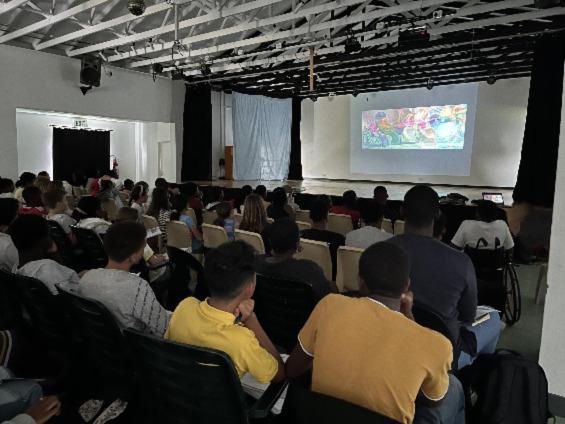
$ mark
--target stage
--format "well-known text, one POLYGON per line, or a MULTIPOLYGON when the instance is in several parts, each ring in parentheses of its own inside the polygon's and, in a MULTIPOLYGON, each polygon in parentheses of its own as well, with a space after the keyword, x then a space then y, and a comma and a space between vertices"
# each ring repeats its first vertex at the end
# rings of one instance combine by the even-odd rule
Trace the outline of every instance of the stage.
MULTIPOLYGON (((340 196, 347 190, 354 190, 358 197, 362 197, 369 198, 373 196, 373 190, 376 185, 383 185, 387 188, 390 200, 403 200, 404 194, 415 184, 370 181, 331 180, 323 179, 304 179, 303 181, 289 180, 285 182, 281 181, 233 181, 225 180, 203 181, 196 181, 201 185, 210 185, 239 188, 246 184, 250 185, 254 188, 261 183, 270 191, 277 187, 287 184, 305 193, 312 194, 324 194, 340 196)), ((467 197, 471 200, 482 198, 482 192, 495 192, 503 194, 506 205, 512 205, 512 189, 503 188, 465 186, 457 186, 431 185, 441 197, 450 193, 459 193, 467 197)))

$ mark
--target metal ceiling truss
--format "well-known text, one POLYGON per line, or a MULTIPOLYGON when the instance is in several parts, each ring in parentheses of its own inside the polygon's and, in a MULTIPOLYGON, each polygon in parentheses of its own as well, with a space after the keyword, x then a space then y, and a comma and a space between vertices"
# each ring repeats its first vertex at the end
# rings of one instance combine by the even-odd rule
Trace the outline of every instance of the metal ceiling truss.
POLYGON ((565 30, 565 7, 537 9, 533 0, 193 0, 145 0, 147 6, 144 15, 136 16, 128 13, 125 0, 0 0, 0 42, 77 57, 87 54, 100 54, 107 62, 118 66, 151 72, 154 64, 163 64, 165 74, 185 78, 188 86, 211 84, 220 88, 280 96, 311 97, 487 80, 525 76, 530 74, 535 36, 565 30), (431 38, 414 44, 399 44, 400 33, 424 27, 431 38), (315 50, 314 69, 316 78, 315 91, 309 89, 309 64, 311 47, 315 50), (353 38, 360 42, 361 51, 345 53, 345 47, 353 38), (205 76, 200 71, 204 63, 212 73, 205 76))

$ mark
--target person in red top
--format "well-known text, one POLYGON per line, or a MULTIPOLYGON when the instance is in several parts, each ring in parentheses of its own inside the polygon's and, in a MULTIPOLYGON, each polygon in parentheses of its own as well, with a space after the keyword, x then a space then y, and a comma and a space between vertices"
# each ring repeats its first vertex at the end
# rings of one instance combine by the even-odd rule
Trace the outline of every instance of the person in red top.
POLYGON ((202 225, 203 220, 202 213, 204 206, 201 199, 201 194, 199 188, 195 183, 190 182, 183 185, 183 191, 189 198, 188 203, 190 208, 192 208, 195 212, 197 223, 198 226, 202 225))
POLYGON ((47 213, 43 206, 42 197, 42 192, 38 187, 34 186, 29 186, 24 189, 22 193, 22 197, 24 201, 25 205, 20 209, 20 215, 30 215, 45 216, 47 213))
POLYGON ((351 216, 352 222, 355 229, 359 227, 359 222, 361 215, 357 208, 357 197, 355 191, 351 190, 343 192, 343 200, 344 204, 341 206, 333 206, 330 211, 330 213, 347 215, 351 216))

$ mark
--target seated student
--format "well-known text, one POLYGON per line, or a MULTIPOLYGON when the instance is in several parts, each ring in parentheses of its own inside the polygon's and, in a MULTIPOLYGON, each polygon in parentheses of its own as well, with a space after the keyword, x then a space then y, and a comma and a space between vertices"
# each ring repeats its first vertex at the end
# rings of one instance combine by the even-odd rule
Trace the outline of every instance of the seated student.
POLYGON ((373 198, 381 207, 384 217, 392 221, 399 219, 399 214, 392 208, 388 204, 388 200, 389 196, 386 187, 382 186, 377 186, 374 190, 374 196, 373 198))
POLYGON ((271 257, 266 256, 258 258, 257 265, 257 273, 277 278, 289 280, 305 282, 311 285, 316 298, 321 299, 329 293, 337 291, 334 283, 327 280, 320 266, 312 261, 305 259, 296 259, 292 256, 300 249, 300 236, 298 227, 296 223, 287 218, 275 222, 271 227, 270 233, 272 253, 271 257))
POLYGON ((270 234, 271 224, 268 222, 266 213, 261 197, 255 194, 250 194, 245 197, 242 219, 238 229, 242 230, 257 233, 261 235, 265 248, 265 253, 270 254, 271 250, 270 241, 270 234))
POLYGON ((17 264, 19 259, 17 250, 13 243, 12 239, 8 233, 9 227, 18 216, 19 204, 17 200, 13 198, 2 198, 0 201, 0 269, 10 272, 17 264))
POLYGON ((185 213, 189 206, 189 200, 187 196, 183 194, 178 194, 173 197, 172 205, 175 212, 171 216, 171 220, 178 220, 186 224, 191 233, 192 239, 192 244, 191 248, 193 253, 201 251, 203 246, 203 235, 198 229, 195 222, 191 216, 185 213))
POLYGON ((178 342, 222 351, 229 355, 240 378, 249 373, 260 383, 268 383, 272 381, 281 381, 284 377, 284 365, 280 355, 261 326, 254 312, 254 302, 252 298, 255 289, 254 250, 243 241, 227 242, 206 255, 204 275, 212 296, 201 302, 192 297, 186 299, 179 304, 172 317, 165 338, 178 342))
POLYGON ((392 237, 392 235, 381 229, 383 215, 380 205, 375 202, 372 202, 365 205, 361 208, 361 217, 363 224, 360 228, 352 231, 346 234, 345 245, 348 246, 365 249, 375 243, 387 240, 392 237))
POLYGON ((275 221, 279 219, 286 218, 295 219, 295 212, 293 208, 288 205, 288 201, 286 193, 283 188, 277 187, 272 194, 272 203, 266 208, 267 216, 275 221))
POLYGON ((287 194, 288 204, 294 211, 295 212, 300 210, 300 209, 299 205, 295 203, 294 197, 294 193, 292 188, 289 184, 285 184, 282 188, 284 189, 286 194, 287 194))
MULTIPOLYGON (((431 187, 418 184, 407 192, 404 199, 405 233, 391 238, 390 242, 399 245, 408 253, 412 261, 411 286, 417 300, 440 315, 449 327, 453 340, 458 341, 463 346, 475 346, 474 339, 476 339, 477 354, 494 352, 501 330, 499 313, 491 313, 488 320, 480 324, 472 326, 477 314, 477 287, 475 270, 473 264, 468 256, 433 238, 434 221, 439 211, 439 196, 431 187)), ((473 359, 468 352, 462 352, 459 359, 459 368, 471 363, 473 359)))
POLYGON ((14 198, 14 194, 15 188, 14 184, 12 180, 7 178, 0 178, 0 198, 14 198))
POLYGON ((145 185, 138 183, 134 187, 131 193, 129 201, 129 206, 134 209, 138 211, 139 218, 141 219, 142 215, 145 215, 147 211, 147 207, 146 204, 148 200, 148 190, 145 185))
POLYGON ((483 200, 478 203, 476 210, 477 220, 466 220, 462 222, 451 242, 456 247, 463 249, 467 246, 472 248, 489 249, 493 250, 497 247, 502 247, 506 250, 510 250, 514 247, 514 243, 512 235, 506 222, 497 218, 500 216, 498 207, 494 202, 483 200), (484 240, 487 244, 485 245, 479 240, 484 240))
POLYGON ((157 221, 162 234, 163 243, 167 243, 166 230, 166 225, 171 219, 171 215, 173 211, 170 204, 167 190, 163 188, 155 188, 152 193, 151 202, 147 211, 147 215, 154 217, 157 221))
POLYGON ((66 213, 68 206, 64 192, 56 190, 57 191, 49 191, 43 194, 43 201, 47 211, 47 219, 52 220, 58 223, 66 234, 68 235, 71 242, 76 244, 76 239, 71 229, 72 226, 76 225, 76 221, 66 213))
POLYGON ((209 211, 215 210, 215 209, 224 199, 224 193, 222 188, 218 186, 209 186, 207 192, 207 196, 206 194, 208 204, 206 204, 205 209, 209 211))
POLYGON ((108 263, 105 268, 94 269, 86 272, 82 278, 79 288, 79 294, 101 302, 112 314, 121 328, 133 328, 140 331, 162 337, 166 329, 171 315, 158 302, 153 291, 148 282, 136 275, 129 272, 130 268, 141 260, 146 243, 146 230, 142 224, 131 222, 119 222, 111 226, 104 237, 104 247, 108 257, 108 263))
POLYGON ((20 176, 19 180, 17 181, 16 186, 17 187, 15 191, 14 196, 20 203, 23 203, 23 199, 22 194, 24 189, 27 187, 33 186, 36 180, 36 175, 30 172, 23 172, 20 176))
POLYGON ((125 179, 123 183, 121 191, 127 195, 129 197, 134 187, 134 183, 133 180, 129 179, 125 179))
POLYGON ((44 208, 42 200, 42 192, 39 188, 34 186, 30 186, 25 188, 22 193, 22 197, 25 205, 20 209, 20 215, 30 215, 45 216, 47 212, 44 208))
POLYGON ((18 252, 19 261, 12 271, 17 274, 38 279, 45 284, 52 294, 58 295, 58 286, 75 292, 80 279, 75 271, 57 262, 54 258, 57 258, 57 247, 49 235, 49 229, 46 220, 34 215, 21 215, 10 226, 9 233, 18 252))
POLYGON ((103 236, 111 225, 111 223, 102 218, 105 214, 101 207, 101 203, 99 199, 93 196, 83 196, 79 201, 76 208, 74 209, 72 218, 78 221, 77 227, 92 230, 99 236, 103 236))
POLYGON ((195 212, 198 228, 202 225, 203 221, 202 210, 204 209, 204 205, 202 204, 201 195, 199 188, 195 183, 190 182, 182 185, 182 192, 188 196, 189 200, 189 205, 195 212))
POLYGON ((110 200, 114 201, 117 209, 123 207, 123 203, 119 195, 119 193, 111 179, 101 178, 99 184, 100 184, 100 188, 96 195, 97 198, 102 202, 110 200))
POLYGON ((333 279, 335 279, 337 264, 337 249, 345 244, 345 237, 341 234, 327 230, 328 218, 328 204, 326 200, 322 198, 318 198, 310 205, 310 218, 312 222, 312 226, 311 229, 302 230, 300 234, 301 238, 325 242, 329 244, 329 247, 332 261, 333 271, 333 279))
POLYGON ((357 209, 357 197, 355 191, 351 190, 343 192, 343 206, 335 206, 331 207, 331 212, 335 214, 340 214, 352 216, 351 217, 354 228, 359 228, 360 213, 357 209))
POLYGON ((427 423, 460 424, 465 422, 464 410, 465 402, 461 384, 449 372, 452 360, 452 345, 445 337, 414 322, 411 311, 413 298, 409 291, 410 281, 410 260, 402 249, 385 241, 370 246, 362 255, 359 264, 359 280, 361 291, 366 297, 352 298, 339 295, 329 295, 319 302, 299 334, 298 343, 286 363, 287 377, 294 378, 312 368, 312 390, 356 404, 402 423, 427 423))
POLYGON ((262 200, 263 204, 266 210, 270 205, 271 204, 267 199, 267 190, 266 186, 260 184, 255 188, 254 193, 260 196, 262 200))
POLYGON ((235 231, 236 223, 233 217, 233 212, 231 206, 229 202, 221 202, 215 209, 217 216, 213 223, 213 224, 224 228, 225 229, 229 240, 231 241, 235 240, 235 231))

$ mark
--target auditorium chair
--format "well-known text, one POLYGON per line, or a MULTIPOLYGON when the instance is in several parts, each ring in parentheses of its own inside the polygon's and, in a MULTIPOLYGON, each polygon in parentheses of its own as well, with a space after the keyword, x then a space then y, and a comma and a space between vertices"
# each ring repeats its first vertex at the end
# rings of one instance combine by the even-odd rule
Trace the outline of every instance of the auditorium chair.
POLYGON ((170 246, 166 246, 170 264, 170 277, 168 287, 168 292, 166 298, 166 308, 171 311, 175 309, 179 302, 191 295, 192 295, 200 300, 204 300, 211 295, 205 283, 203 273, 203 267, 199 260, 192 254, 184 250, 170 246))
POLYGON ((405 228, 405 222, 401 220, 396 220, 394 223, 394 235, 400 235, 404 234, 405 228))
POLYGON ((202 228, 204 243, 205 248, 216 248, 225 243, 228 242, 228 238, 226 230, 222 227, 214 225, 206 224, 202 224, 202 228))
POLYGON ((236 229, 235 232, 235 236, 236 240, 240 240, 245 242, 253 247, 259 254, 264 255, 265 253, 265 248, 263 240, 260 234, 252 232, 236 229))
POLYGON ((153 250, 155 250, 160 253, 164 252, 163 239, 159 225, 157 220, 155 217, 148 215, 142 215, 142 222, 145 227, 148 231, 156 232, 156 235, 148 238, 147 241, 153 250))
POLYGON ((106 199, 101 202, 101 206, 102 210, 106 213, 108 220, 113 222, 115 219, 117 215, 118 209, 115 201, 111 199, 106 199))
POLYGON ((91 269, 102 268, 106 266, 108 259, 101 240, 99 236, 94 231, 74 226, 71 228, 78 242, 79 246, 84 253, 83 256, 83 265, 84 269, 91 269))
POLYGON ((257 274, 256 279, 256 286, 254 294, 255 305, 254 310, 261 325, 275 345, 290 353, 296 344, 298 334, 310 315, 316 303, 314 294, 311 285, 306 282, 288 280, 257 274))
POLYGON ((297 219, 296 223, 300 231, 304 230, 311 229, 312 226, 310 222, 298 221, 297 219))
POLYGON ((205 209, 203 209, 202 212, 203 219, 203 223, 207 224, 212 225, 215 220, 217 217, 217 216, 216 212, 212 211, 209 211, 205 209))
POLYGON ((301 250, 295 254, 295 258, 300 259, 308 259, 318 264, 322 269, 326 278, 330 281, 332 280, 332 264, 330 251, 327 243, 313 240, 301 239, 300 238, 301 250))
POLYGON ((307 223, 311 223, 310 215, 310 211, 308 210, 299 210, 297 211, 296 212, 296 218, 295 216, 296 221, 306 222, 307 223))
POLYGON ((344 400, 336 398, 309 390, 291 382, 290 386, 288 389, 282 415, 284 422, 295 424, 345 423, 364 424, 398 424, 400 423, 390 418, 344 400))
POLYGON ((336 214, 330 213, 328 216, 328 230, 341 234, 345 236, 348 233, 353 230, 353 225, 352 220, 350 215, 336 214))
POLYGON ((393 225, 391 220, 386 218, 384 218, 382 219, 381 228, 382 230, 390 234, 394 234, 394 230, 393 225))
POLYGON ((170 221, 166 223, 167 242, 167 246, 175 247, 181 249, 187 249, 191 250, 192 242, 192 235, 190 230, 184 222, 180 221, 170 221))
POLYGON ((77 271, 81 271, 82 267, 79 266, 78 259, 79 254, 72 244, 68 235, 64 231, 58 222, 48 219, 46 221, 48 225, 50 235, 57 247, 58 253, 65 265, 77 271))
POLYGON ((337 255, 337 265, 336 284, 340 292, 355 291, 359 291, 358 274, 359 276, 359 260, 364 249, 346 246, 342 246, 338 248, 337 255))
POLYGON ((73 210, 76 206, 76 197, 72 195, 66 195, 65 198, 67 202, 69 209, 73 210))
POLYGON ((16 328, 21 323, 23 318, 22 312, 22 305, 18 291, 15 275, 9 272, 0 269, 0 329, 5 329, 16 328))
POLYGON ((152 216, 148 215, 142 215, 142 221, 145 228, 149 230, 157 228, 159 228, 159 225, 156 218, 152 216))
POLYGON ((215 350, 178 343, 143 334, 129 328, 124 334, 131 348, 137 387, 143 388, 135 393, 138 397, 133 404, 135 408, 135 422, 140 424, 169 423, 213 424, 246 424, 268 417, 271 409, 286 388, 287 382, 274 383, 269 386, 261 398, 250 405, 244 392, 237 372, 230 358, 226 353, 215 350))

